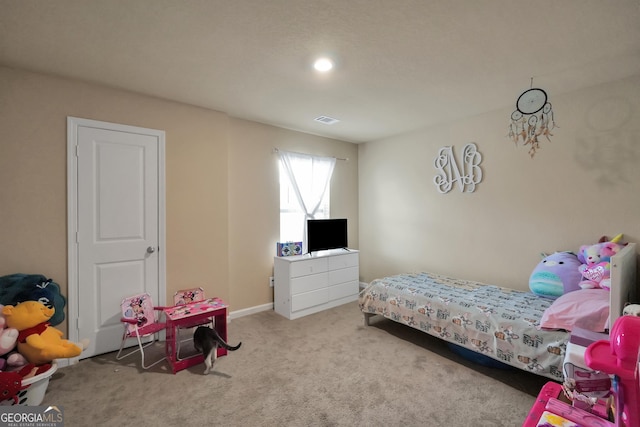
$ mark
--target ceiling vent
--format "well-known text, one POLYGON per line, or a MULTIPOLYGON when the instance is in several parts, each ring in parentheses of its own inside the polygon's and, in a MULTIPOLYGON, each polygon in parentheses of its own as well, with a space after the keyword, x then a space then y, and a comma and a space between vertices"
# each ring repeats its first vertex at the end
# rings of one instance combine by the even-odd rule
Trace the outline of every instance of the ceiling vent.
POLYGON ((319 116, 314 119, 315 121, 329 125, 331 125, 339 122, 340 120, 327 116, 319 116))

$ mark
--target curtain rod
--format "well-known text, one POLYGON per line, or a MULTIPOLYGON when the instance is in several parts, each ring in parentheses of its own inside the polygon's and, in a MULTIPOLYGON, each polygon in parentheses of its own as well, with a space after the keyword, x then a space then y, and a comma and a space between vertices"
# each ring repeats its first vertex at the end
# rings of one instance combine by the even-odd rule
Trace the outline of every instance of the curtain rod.
MULTIPOLYGON (((350 159, 348 158, 340 158, 332 156, 317 156, 320 157, 332 157, 336 159, 336 160, 347 161, 350 159)), ((313 156, 313 155, 306 153, 294 152, 286 150, 282 150, 284 151, 293 152, 291 153, 297 154, 309 156, 313 156)), ((280 151, 279 148, 274 147, 273 150, 274 153, 276 153, 280 151)))

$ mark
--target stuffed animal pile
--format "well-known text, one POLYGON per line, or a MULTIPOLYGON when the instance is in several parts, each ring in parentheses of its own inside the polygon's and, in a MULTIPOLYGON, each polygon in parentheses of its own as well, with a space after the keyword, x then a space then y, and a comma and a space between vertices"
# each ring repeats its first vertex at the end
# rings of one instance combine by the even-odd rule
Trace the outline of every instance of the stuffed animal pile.
POLYGON ((622 233, 610 240, 603 236, 598 243, 594 244, 581 246, 577 254, 570 252, 559 252, 549 255, 543 254, 543 258, 534 269, 529 280, 530 290, 537 295, 554 299, 566 293, 582 289, 590 289, 597 288, 610 289, 611 285, 610 274, 610 263, 611 257, 620 251, 625 245, 621 243, 622 233))
POLYGON ((59 286, 50 279, 40 275, 15 274, 0 277, 0 390, 1 400, 12 399, 17 405, 19 392, 30 386, 22 386, 22 381, 49 370, 54 359, 75 357, 79 356, 88 343, 77 345, 61 338, 64 333, 50 325, 58 324, 64 320, 64 311, 65 299, 60 293, 59 286))
POLYGON ((83 349, 79 346, 67 340, 62 339, 63 332, 51 326, 46 322, 53 316, 55 309, 47 307, 38 301, 26 301, 14 306, 6 306, 1 310, 6 319, 7 327, 18 329, 19 333, 17 345, 18 352, 24 356, 28 362, 38 365, 43 365, 59 358, 70 358, 79 356, 83 349))
POLYGON ((50 325, 61 323, 64 319, 63 309, 66 302, 60 291, 59 287, 52 280, 40 275, 13 274, 13 275, 0 277, 0 371, 18 371, 23 372, 23 368, 28 365, 40 367, 50 365, 54 359, 77 357, 87 345, 87 343, 77 344, 62 339, 63 332, 50 325))

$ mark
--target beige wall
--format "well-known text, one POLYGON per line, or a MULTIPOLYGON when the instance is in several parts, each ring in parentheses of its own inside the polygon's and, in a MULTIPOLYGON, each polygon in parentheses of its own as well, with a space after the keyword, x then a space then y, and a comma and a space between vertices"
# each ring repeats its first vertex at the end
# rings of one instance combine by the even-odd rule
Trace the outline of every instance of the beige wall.
POLYGON ((359 145, 360 220, 361 280, 369 281, 376 277, 408 271, 429 270, 468 279, 490 282, 517 289, 528 289, 528 278, 543 252, 578 249, 581 244, 595 243, 600 236, 624 233, 626 241, 638 242, 640 237, 640 75, 564 96, 549 94, 558 127, 551 141, 542 140, 541 149, 533 160, 527 155, 527 148, 515 145, 506 137, 511 109, 497 111, 385 140, 359 145), (441 146, 453 146, 458 160, 463 146, 474 141, 483 156, 482 167, 484 178, 473 193, 461 193, 456 187, 449 193, 440 195, 433 182, 436 172, 433 162, 441 146))
POLYGON ((231 301, 245 301, 244 307, 253 307, 273 301, 273 289, 268 287, 268 278, 273 275, 273 260, 276 250, 276 243, 279 239, 279 190, 278 157, 273 148, 317 155, 349 159, 345 161, 337 161, 332 178, 331 191, 331 216, 349 218, 349 242, 351 247, 358 248, 358 175, 357 146, 353 144, 301 133, 238 119, 232 119, 229 152, 229 256, 231 301))
MULTIPOLYGON (((220 296, 229 302, 232 311, 271 303, 273 296, 268 284, 279 226, 278 209, 277 164, 271 150, 276 146, 319 154, 352 157, 348 167, 337 168, 332 203, 336 211, 352 218, 353 236, 357 243, 357 149, 353 144, 325 139, 248 122, 231 119, 223 113, 110 88, 23 71, 0 67, 0 232, 0 275, 19 273, 41 274, 54 279, 67 294, 66 117, 71 116, 163 130, 166 134, 167 301, 177 289, 195 285, 203 286, 207 294, 220 296)), ((66 323, 59 328, 66 332, 66 323)))

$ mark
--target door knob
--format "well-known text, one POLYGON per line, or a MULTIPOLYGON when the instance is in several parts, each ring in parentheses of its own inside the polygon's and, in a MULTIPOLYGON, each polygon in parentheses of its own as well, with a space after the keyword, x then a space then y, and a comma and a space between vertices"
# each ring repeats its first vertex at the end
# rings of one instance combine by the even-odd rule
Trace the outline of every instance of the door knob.
POLYGON ((151 246, 150 245, 147 249, 147 253, 149 253, 150 254, 155 252, 155 248, 151 246))

